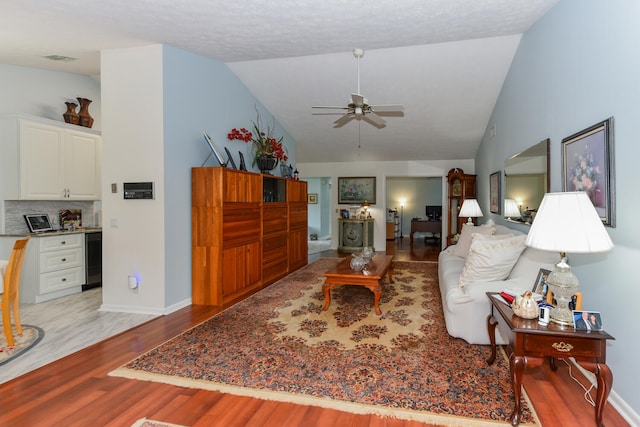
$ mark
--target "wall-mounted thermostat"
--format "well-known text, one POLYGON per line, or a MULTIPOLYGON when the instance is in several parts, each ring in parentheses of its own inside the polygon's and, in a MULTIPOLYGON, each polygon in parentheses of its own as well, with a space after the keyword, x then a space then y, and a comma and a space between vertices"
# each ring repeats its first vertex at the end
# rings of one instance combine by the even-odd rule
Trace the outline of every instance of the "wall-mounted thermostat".
POLYGON ((137 183, 123 183, 123 189, 124 199, 154 199, 154 193, 153 182, 139 182, 137 183))

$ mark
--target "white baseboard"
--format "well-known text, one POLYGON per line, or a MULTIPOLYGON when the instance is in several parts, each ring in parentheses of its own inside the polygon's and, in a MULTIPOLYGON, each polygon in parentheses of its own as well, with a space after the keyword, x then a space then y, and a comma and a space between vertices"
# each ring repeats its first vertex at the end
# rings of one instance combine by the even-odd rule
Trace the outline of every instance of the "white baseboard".
MULTIPOLYGON (((613 389, 608 398, 608 403, 610 403, 632 427, 640 427, 640 415, 633 410, 613 389)), ((587 370, 578 364, 574 358, 570 358, 571 363, 581 372, 594 387, 597 387, 597 382, 595 374, 587 370)))
POLYGON ((163 308, 153 308, 145 306, 127 306, 108 304, 101 304, 99 311, 110 312, 118 312, 138 314, 161 315, 166 315, 188 306, 192 303, 191 297, 170 306, 163 308))

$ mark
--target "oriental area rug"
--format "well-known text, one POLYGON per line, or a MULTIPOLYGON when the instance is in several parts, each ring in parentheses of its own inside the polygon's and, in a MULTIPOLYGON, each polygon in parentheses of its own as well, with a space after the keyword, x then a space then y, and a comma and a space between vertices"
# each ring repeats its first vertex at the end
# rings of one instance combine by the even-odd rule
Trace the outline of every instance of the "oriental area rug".
POLYGON ((18 335, 14 325, 12 325, 12 328, 14 336, 14 346, 9 346, 3 331, 2 324, 0 324, 0 366, 8 363, 27 352, 42 340, 44 336, 44 331, 40 328, 36 326, 26 325, 22 325, 22 335, 18 335))
MULTIPOLYGON (((335 258, 322 258, 176 337, 114 371, 109 375, 218 391, 225 393, 336 409, 354 413, 372 414, 450 426, 482 426, 505 425, 513 408, 513 397, 507 357, 500 357, 489 367, 486 362, 491 350, 488 346, 471 345, 447 334, 442 310, 435 262, 395 262, 394 285, 384 280, 380 305, 382 316, 375 315, 372 292, 361 286, 346 285, 333 288, 330 308, 324 312, 323 273, 342 260, 335 258)), ((528 399, 523 393, 521 425, 540 425, 528 399)))

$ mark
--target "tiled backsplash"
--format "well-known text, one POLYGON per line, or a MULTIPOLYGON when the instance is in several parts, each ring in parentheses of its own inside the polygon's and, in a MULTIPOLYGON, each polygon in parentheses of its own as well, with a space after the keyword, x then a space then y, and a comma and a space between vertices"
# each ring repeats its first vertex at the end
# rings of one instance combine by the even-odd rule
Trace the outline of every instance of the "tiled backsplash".
POLYGON ((7 200, 5 203, 5 233, 11 233, 20 234, 29 232, 28 228, 24 219, 23 215, 28 214, 45 214, 49 215, 53 228, 59 228, 59 211, 63 209, 82 209, 82 223, 83 227, 93 227, 97 226, 94 202, 90 201, 13 201, 7 200))

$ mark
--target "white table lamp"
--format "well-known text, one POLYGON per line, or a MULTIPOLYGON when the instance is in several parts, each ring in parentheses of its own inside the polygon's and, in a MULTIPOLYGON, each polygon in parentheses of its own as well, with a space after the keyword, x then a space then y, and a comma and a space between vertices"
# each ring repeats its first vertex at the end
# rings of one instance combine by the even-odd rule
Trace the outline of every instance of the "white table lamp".
POLYGON ((560 253, 560 261, 549 275, 547 282, 557 301, 557 306, 550 311, 550 320, 561 325, 573 325, 573 315, 567 304, 571 297, 577 292, 579 285, 577 277, 572 273, 571 268, 568 264, 566 253, 584 253, 603 252, 611 250, 614 246, 602 222, 591 201, 585 192, 545 193, 526 240, 526 245, 535 248, 547 251, 555 251, 560 253))
POLYGON ((505 199, 504 202, 504 217, 507 217, 507 219, 517 218, 521 218, 521 213, 519 207, 517 203, 514 199, 505 199))
POLYGON ((467 224, 473 224, 472 218, 478 217, 482 217, 483 214, 478 203, 476 199, 466 199, 463 203, 460 210, 459 215, 461 217, 467 217, 467 224))

